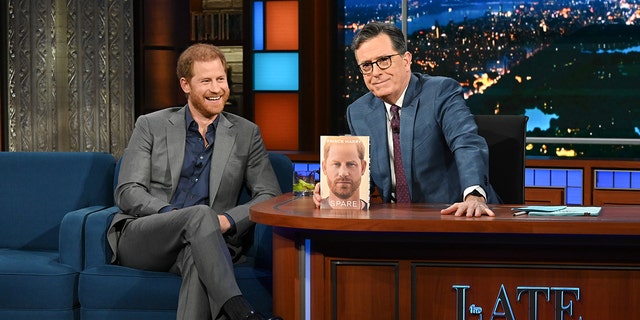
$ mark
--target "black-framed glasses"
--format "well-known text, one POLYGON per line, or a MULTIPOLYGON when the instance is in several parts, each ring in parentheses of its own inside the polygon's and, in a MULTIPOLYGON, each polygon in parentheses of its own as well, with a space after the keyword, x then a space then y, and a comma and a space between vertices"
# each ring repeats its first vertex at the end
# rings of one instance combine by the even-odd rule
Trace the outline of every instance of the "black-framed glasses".
POLYGON ((392 57, 398 55, 402 55, 401 53, 397 53, 395 54, 389 55, 381 57, 376 60, 362 63, 358 65, 360 70, 362 74, 368 74, 372 72, 373 70, 373 64, 377 65, 379 69, 384 70, 389 68, 392 64, 392 57))

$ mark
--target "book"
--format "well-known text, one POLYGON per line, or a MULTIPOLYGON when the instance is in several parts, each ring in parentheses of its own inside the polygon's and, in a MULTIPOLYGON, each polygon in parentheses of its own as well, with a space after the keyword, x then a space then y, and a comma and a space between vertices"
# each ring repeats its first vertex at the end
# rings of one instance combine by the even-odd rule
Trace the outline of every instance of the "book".
POLYGON ((320 209, 345 209, 368 210, 370 202, 370 149, 368 136, 320 136, 320 193, 322 197, 320 209))

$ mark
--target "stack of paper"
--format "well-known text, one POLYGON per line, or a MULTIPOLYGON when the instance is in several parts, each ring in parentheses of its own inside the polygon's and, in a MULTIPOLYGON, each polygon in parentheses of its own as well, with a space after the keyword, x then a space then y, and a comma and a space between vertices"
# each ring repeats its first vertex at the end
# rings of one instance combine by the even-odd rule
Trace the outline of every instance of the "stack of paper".
POLYGON ((525 206, 527 207, 512 208, 517 212, 513 215, 527 214, 531 216, 598 216, 601 210, 601 207, 588 207, 576 206, 572 207, 566 206, 525 206))

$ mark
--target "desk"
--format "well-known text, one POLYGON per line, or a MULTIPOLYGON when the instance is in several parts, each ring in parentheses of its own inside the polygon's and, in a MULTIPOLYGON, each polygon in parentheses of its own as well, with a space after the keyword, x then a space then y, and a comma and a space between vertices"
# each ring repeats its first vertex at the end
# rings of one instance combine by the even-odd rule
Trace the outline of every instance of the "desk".
POLYGON ((474 218, 443 216, 438 212, 446 205, 412 204, 372 204, 369 211, 315 209, 311 197, 299 198, 286 194, 251 207, 251 220, 273 226, 274 262, 274 312, 287 320, 300 319, 503 319, 577 319, 594 320, 635 318, 640 311, 640 206, 605 206, 599 217, 545 217, 513 216, 511 206, 491 206, 497 216, 474 218))

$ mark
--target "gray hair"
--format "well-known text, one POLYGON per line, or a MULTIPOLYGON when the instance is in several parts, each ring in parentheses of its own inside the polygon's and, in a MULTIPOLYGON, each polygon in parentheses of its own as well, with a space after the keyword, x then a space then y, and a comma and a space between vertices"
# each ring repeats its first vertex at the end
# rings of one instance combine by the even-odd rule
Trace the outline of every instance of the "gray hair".
POLYGON ((352 41, 351 46, 351 50, 355 52, 360 47, 362 43, 367 41, 381 34, 385 34, 389 36, 392 42, 393 47, 396 52, 401 54, 407 52, 407 46, 404 35, 401 29, 392 24, 373 21, 367 24, 359 31, 352 41))

